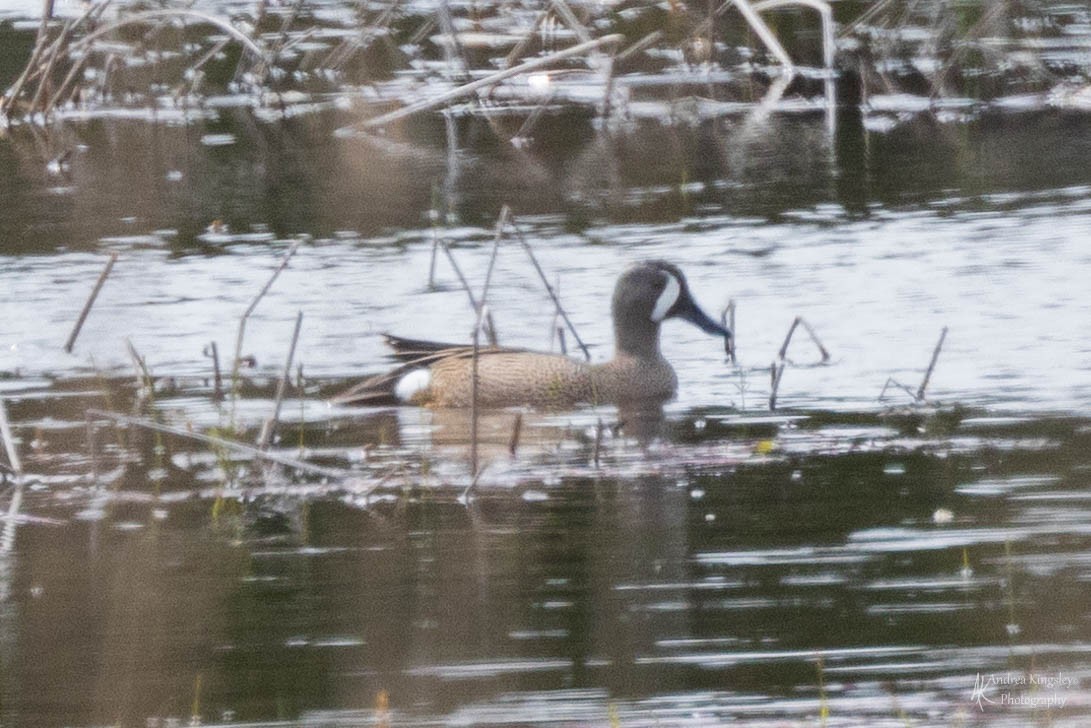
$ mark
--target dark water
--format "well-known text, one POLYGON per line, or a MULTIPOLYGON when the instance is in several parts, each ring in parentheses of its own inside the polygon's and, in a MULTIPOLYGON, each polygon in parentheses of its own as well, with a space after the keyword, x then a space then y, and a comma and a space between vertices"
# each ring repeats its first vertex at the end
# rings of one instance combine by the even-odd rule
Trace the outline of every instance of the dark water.
MULTIPOLYGON (((956 117, 897 97, 840 113, 832 132, 822 111, 663 119, 636 109, 623 126, 605 129, 577 107, 543 117, 526 145, 506 144, 482 119, 423 117, 375 139, 334 133, 357 117, 336 105, 274 122, 237 108, 196 120, 102 113, 46 130, 20 126, 0 138, 0 388, 26 474, 5 479, 0 505, 0 726, 139 725, 948 726, 1085 726, 1091 719, 1091 294, 1091 131, 1086 114, 1021 96, 956 117), (739 366, 724 364, 718 343, 681 324, 665 328, 663 346, 681 380, 661 438, 642 446, 609 409, 525 416, 516 455, 508 454, 515 413, 489 413, 482 422, 482 476, 471 489, 466 413, 332 408, 326 398, 364 373, 388 367, 378 332, 465 340, 474 316, 446 260, 428 286, 434 235, 448 239, 467 277, 480 286, 492 248, 492 224, 507 203, 597 360, 611 352, 607 302, 616 274, 634 260, 667 256, 686 271, 695 295, 711 313, 736 300, 739 366), (304 315, 297 356, 303 380, 284 401, 275 451, 325 469, 322 474, 259 466, 214 446, 87 417, 88 409, 138 414, 185 430, 227 433, 233 420, 249 443, 268 414, 297 311, 304 315), (243 353, 254 356, 236 404, 214 400, 208 342, 230 358, 240 317, 293 242, 300 247, 248 323, 243 353), (800 329, 771 412, 769 368, 795 315, 805 316, 833 357, 826 364, 800 329), (110 251, 120 256, 70 356, 61 348, 110 251), (921 406, 888 378, 917 390, 942 328, 949 330, 921 406), (144 357, 155 384, 136 383, 126 340, 144 357)), ((489 297, 502 342, 547 349, 554 309, 518 245, 504 243, 489 297)))

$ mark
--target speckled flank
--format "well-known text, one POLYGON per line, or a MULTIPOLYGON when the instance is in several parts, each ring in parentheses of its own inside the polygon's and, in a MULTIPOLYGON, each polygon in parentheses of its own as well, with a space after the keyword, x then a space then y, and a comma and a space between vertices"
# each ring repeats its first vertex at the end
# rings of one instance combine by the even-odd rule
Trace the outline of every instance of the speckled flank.
MULTIPOLYGON (((601 365, 590 365, 564 356, 523 352, 483 352, 478 361, 478 404, 484 407, 499 407, 519 403, 542 409, 558 409, 580 404, 613 403, 630 400, 665 400, 673 397, 676 387, 676 377, 668 362, 661 357, 650 361, 622 356, 601 365)), ((431 407, 468 407, 472 398, 472 360, 468 358, 441 360, 432 366, 431 407)))
MULTIPOLYGON (((632 404, 661 403, 674 397, 678 382, 672 368, 659 352, 660 321, 675 317, 688 320, 706 332, 731 337, 731 333, 707 317, 693 301, 681 270, 665 261, 649 261, 632 266, 619 277, 611 303, 615 337, 615 358, 606 363, 593 365, 565 356, 499 347, 482 348, 477 355, 477 404, 483 407, 529 406, 539 409, 563 409, 582 404, 632 404)), ((406 403, 442 408, 462 408, 472 406, 474 356, 471 347, 387 336, 399 359, 407 363, 390 373, 371 377, 333 400, 340 403, 365 403, 376 405, 406 403)))

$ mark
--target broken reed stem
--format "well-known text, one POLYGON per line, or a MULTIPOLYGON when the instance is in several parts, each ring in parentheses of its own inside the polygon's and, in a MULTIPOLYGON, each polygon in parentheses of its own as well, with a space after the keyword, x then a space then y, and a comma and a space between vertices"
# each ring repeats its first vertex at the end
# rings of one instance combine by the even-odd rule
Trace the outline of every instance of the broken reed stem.
POLYGON ((222 377, 218 352, 218 346, 214 340, 206 348, 204 352, 205 356, 212 359, 213 371, 213 399, 218 402, 224 400, 224 395, 222 383, 222 377))
POLYGON ((801 325, 804 327, 811 339, 819 350, 822 358, 820 363, 825 363, 829 361, 830 357, 828 352, 809 323, 801 316, 797 316, 793 321, 789 329, 782 346, 778 354, 778 359, 782 361, 786 360, 786 353, 795 331, 801 325))
POLYGON ((112 252, 104 268, 96 282, 92 291, 81 312, 69 337, 64 347, 65 353, 71 353, 75 342, 96 299, 99 293, 118 258, 118 252, 112 252))
POLYGON ((6 406, 4 400, 0 399, 0 438, 2 438, 9 464, 16 478, 20 477, 23 471, 21 462, 7 415, 6 406))
MULTIPOLYGON (((429 266, 428 287, 432 291, 435 287, 435 276, 437 259, 440 242, 440 238, 437 224, 439 216, 439 212, 435 207, 435 200, 433 200, 433 208, 430 212, 430 216, 432 224, 432 245, 430 262, 429 266)), ((435 187, 433 187, 433 198, 436 194, 435 187)))
POLYGON ((523 420, 523 416, 521 412, 517 412, 513 424, 511 437, 509 441, 509 452, 512 458, 515 458, 519 444, 523 420))
POLYGON ((454 66, 453 59, 457 59, 461 72, 460 76, 463 81, 470 79, 470 65, 468 56, 464 47, 460 40, 452 18, 447 0, 441 0, 434 14, 441 32, 447 36, 447 41, 444 45, 445 62, 449 68, 454 66))
POLYGON ((590 352, 582 340, 560 302, 558 295, 550 284, 546 275, 538 261, 531 247, 517 224, 513 218, 511 225, 516 233, 521 245, 527 254, 547 291, 556 306, 556 311, 561 317, 575 338, 587 361, 591 360, 590 352))
POLYGON ((608 45, 615 45, 625 38, 620 34, 611 34, 600 38, 591 40, 549 55, 530 60, 519 65, 498 71, 449 91, 367 120, 354 126, 361 129, 366 130, 385 125, 419 113, 442 107, 451 102, 473 94, 479 90, 496 84, 504 80, 545 67, 557 61, 581 54, 608 45))
POLYGON ((395 0, 386 7, 371 24, 366 27, 356 38, 344 40, 335 48, 318 64, 318 68, 336 69, 342 66, 357 52, 365 48, 386 29, 400 5, 400 0, 395 0))
POLYGON ((887 389, 893 386, 901 389, 907 393, 912 398, 916 401, 916 394, 911 388, 904 385, 899 382, 892 377, 888 377, 879 395, 878 400, 881 401, 884 399, 887 389))
POLYGON ((936 364, 948 331, 948 326, 943 326, 941 333, 933 352, 930 362, 925 373, 922 381, 916 393, 915 398, 918 401, 923 401, 925 392, 936 364))
MULTIPOLYGON (((540 118, 546 110, 548 105, 553 98, 555 92, 551 84, 548 92, 544 97, 540 99, 538 104, 520 126, 516 133, 509 138, 509 142, 511 142, 516 149, 521 149, 519 140, 523 140, 530 134, 540 118)), ((492 119, 491 114, 488 118, 492 119)))
POLYGON ((510 210, 509 206, 505 204, 502 208, 495 227, 494 242, 489 261, 483 286, 481 297, 482 303, 486 302, 493 272, 500 244, 502 240, 504 230, 510 216, 510 210))
POLYGON ((241 354, 247 321, 259 303, 269 290, 294 255, 299 245, 297 240, 288 249, 266 283, 248 307, 241 318, 238 326, 235 349, 232 365, 231 383, 232 387, 231 428, 234 429, 236 407, 238 395, 238 384, 240 368, 241 354))
POLYGON ((217 27, 236 40, 245 48, 264 61, 269 61, 269 55, 257 45, 253 38, 234 26, 229 19, 190 9, 170 9, 166 8, 125 14, 120 20, 97 28, 92 32, 71 44, 70 53, 82 52, 101 37, 114 33, 124 26, 144 23, 148 21, 178 18, 198 20, 217 27))
POLYGON ((624 62, 637 53, 641 52, 659 41, 664 35, 662 31, 656 30, 646 35, 615 56, 614 61, 618 63, 624 62))
POLYGON ((441 240, 439 244, 442 248, 468 297, 472 308, 476 313, 480 307, 469 283, 458 264, 449 246, 446 242, 441 240))
POLYGON ((778 353, 778 359, 782 361, 786 359, 786 353, 794 332, 801 322, 801 317, 797 316, 793 321, 787 333, 784 341, 778 353))
POLYGON ((772 383, 771 384, 771 391, 769 399, 769 408, 771 411, 776 409, 777 394, 786 365, 786 362, 782 360, 779 363, 775 362, 771 364, 770 370, 772 383))
POLYGON ((341 479, 347 476, 346 472, 318 466, 271 452, 259 450, 258 448, 238 442, 156 422, 151 420, 98 409, 90 409, 86 411, 90 417, 105 419, 124 424, 197 441, 241 453, 256 459, 274 462, 299 471, 327 477, 341 479))
POLYGON ((502 68, 509 68, 521 56, 538 32, 542 24, 551 12, 551 8, 547 8, 545 11, 538 14, 533 25, 523 37, 512 49, 508 54, 503 61, 502 68))
MULTIPOLYGON (((481 304, 483 307, 487 303, 489 289, 500 245, 503 238, 504 229, 510 217, 510 208, 504 204, 496 224, 494 242, 489 261, 480 299, 481 304)), ((497 335, 491 313, 487 311, 485 321, 486 327, 486 333, 489 339, 489 343, 494 347, 498 345, 497 335)))
POLYGON ((731 364, 737 364, 737 339, 735 335, 735 323, 736 303, 734 299, 729 299, 728 303, 721 315, 721 325, 728 329, 731 333, 731 343, 726 346, 726 353, 731 364))
POLYGON ((303 312, 298 310, 294 329, 286 361, 277 385, 274 401, 274 406, 272 414, 264 423, 257 442, 258 446, 262 451, 267 449, 277 426, 283 400, 288 384, 297 344, 300 333, 303 316, 303 312))
POLYGON ((471 382, 471 472, 475 482, 479 471, 478 464, 478 443, 479 409, 478 405, 479 389, 479 366, 480 332, 484 317, 487 312, 487 307, 483 306, 478 310, 473 332, 472 343, 471 382))
POLYGON ((824 363, 829 361, 830 357, 828 352, 809 323, 804 318, 799 318, 800 322, 808 333, 812 340, 818 348, 822 357, 821 361, 824 363))
POLYGON ((154 385, 150 371, 147 366, 146 361, 135 348, 130 339, 126 339, 125 341, 129 355, 134 366, 135 378, 135 383, 138 390, 145 389, 151 392, 154 385))
MULTIPOLYGON (((565 343, 563 339, 563 327, 559 325, 559 311, 555 306, 552 320, 550 324, 550 351, 552 351, 554 337, 558 338, 562 353, 566 353, 565 348, 565 343)), ((561 288, 559 274, 555 278, 555 290, 559 297, 561 288)))
POLYGON ((600 466, 600 454, 603 440, 604 430, 604 425, 602 420, 600 417, 597 421, 593 452, 593 464, 597 470, 600 466))
POLYGON ((605 79, 601 115, 605 119, 609 120, 612 113, 612 98, 615 85, 614 62, 613 57, 607 57, 604 64, 604 73, 605 79))
POLYGON ((585 43, 591 41, 592 37, 590 32, 584 24, 576 15, 565 0, 553 0, 551 8, 577 36, 580 41, 585 43))

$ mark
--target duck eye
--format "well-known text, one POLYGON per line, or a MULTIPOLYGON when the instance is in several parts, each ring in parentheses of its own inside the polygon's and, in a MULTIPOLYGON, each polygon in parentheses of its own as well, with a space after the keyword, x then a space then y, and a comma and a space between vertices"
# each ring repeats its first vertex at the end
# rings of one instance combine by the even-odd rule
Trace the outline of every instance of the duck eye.
POLYGON ((658 323, 662 321, 677 301, 681 292, 681 285, 676 276, 668 272, 664 272, 665 281, 663 289, 659 295, 653 307, 650 318, 653 322, 658 323))

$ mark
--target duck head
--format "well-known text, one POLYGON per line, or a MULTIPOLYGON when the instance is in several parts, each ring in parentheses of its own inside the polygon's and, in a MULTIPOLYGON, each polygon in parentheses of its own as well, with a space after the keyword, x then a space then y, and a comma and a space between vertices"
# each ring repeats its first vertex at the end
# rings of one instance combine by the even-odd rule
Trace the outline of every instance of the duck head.
POLYGON ((617 282, 612 301, 612 307, 617 351, 638 356, 659 356, 659 326, 668 318, 681 318, 710 334, 724 337, 726 351, 731 352, 733 333, 704 313, 692 298, 686 279, 679 268, 665 261, 655 260, 636 264, 624 272, 617 282))

